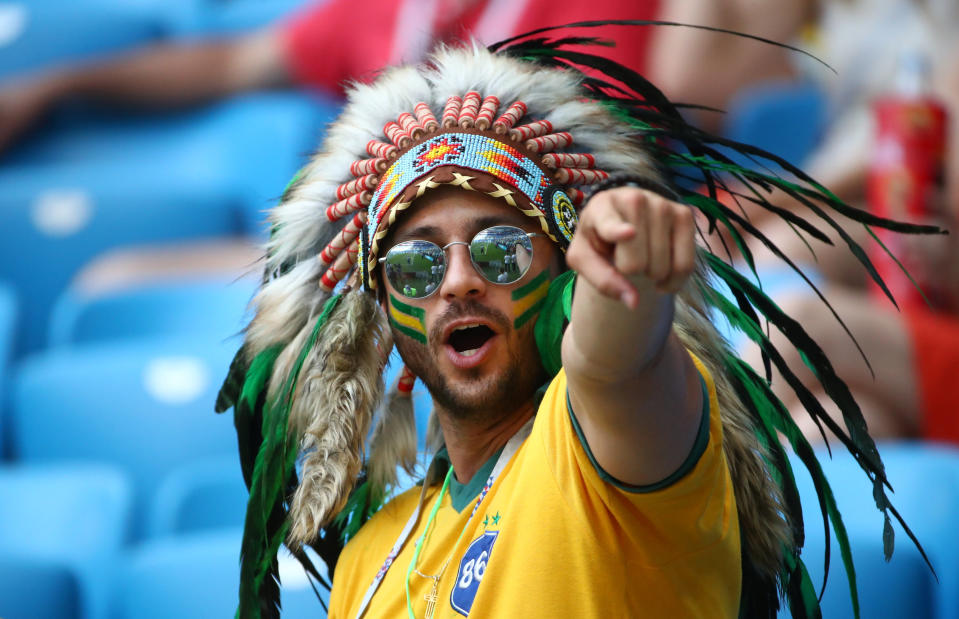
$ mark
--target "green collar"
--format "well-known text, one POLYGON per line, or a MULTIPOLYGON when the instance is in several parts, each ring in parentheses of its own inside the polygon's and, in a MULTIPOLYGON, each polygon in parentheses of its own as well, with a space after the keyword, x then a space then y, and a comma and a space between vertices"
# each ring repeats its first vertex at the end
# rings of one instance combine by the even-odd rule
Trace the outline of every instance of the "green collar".
MULTIPOLYGON (((454 475, 450 481, 449 492, 452 506, 457 512, 461 512, 480 494, 488 479, 503 448, 494 453, 477 471, 469 481, 465 484, 459 482, 454 475)), ((437 453, 434 459, 437 471, 445 472, 451 464, 447 450, 444 445, 437 453)))

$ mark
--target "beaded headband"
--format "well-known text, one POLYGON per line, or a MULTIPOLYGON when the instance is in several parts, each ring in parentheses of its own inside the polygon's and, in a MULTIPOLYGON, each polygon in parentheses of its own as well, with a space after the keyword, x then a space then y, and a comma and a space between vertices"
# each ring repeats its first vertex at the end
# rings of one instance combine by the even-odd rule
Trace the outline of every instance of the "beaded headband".
POLYGON ((384 126, 383 134, 389 142, 373 139, 365 146, 370 158, 355 161, 349 168, 354 178, 336 189, 337 201, 325 210, 330 222, 352 215, 351 219, 318 256, 326 270, 319 283, 324 290, 332 290, 357 264, 360 280, 368 290, 377 287, 373 275, 379 244, 399 215, 428 190, 444 184, 485 193, 538 220, 543 231, 565 251, 577 224, 576 207, 583 203, 585 192, 573 186, 599 183, 610 177, 606 171, 595 169, 595 159, 588 153, 557 152, 572 146, 574 137, 568 132, 554 132, 550 121, 535 120, 516 126, 528 111, 525 103, 516 100, 497 118, 500 102, 496 96, 483 96, 473 90, 464 96, 449 96, 438 122, 427 103, 416 103, 412 114, 405 112, 384 126))

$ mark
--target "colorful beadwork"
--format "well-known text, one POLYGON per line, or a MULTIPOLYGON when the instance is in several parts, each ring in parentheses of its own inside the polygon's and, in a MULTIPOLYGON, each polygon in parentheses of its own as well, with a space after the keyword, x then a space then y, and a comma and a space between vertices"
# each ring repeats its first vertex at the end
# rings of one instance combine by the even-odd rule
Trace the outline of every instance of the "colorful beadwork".
POLYGON ((525 195, 532 204, 541 210, 543 209, 542 190, 549 185, 549 179, 538 166, 519 151, 507 144, 482 135, 459 133, 446 133, 434 137, 408 151, 394 162, 384 175, 372 199, 368 224, 368 230, 371 236, 378 227, 390 205, 397 195, 419 177, 438 167, 448 165, 485 172, 509 184, 525 195))

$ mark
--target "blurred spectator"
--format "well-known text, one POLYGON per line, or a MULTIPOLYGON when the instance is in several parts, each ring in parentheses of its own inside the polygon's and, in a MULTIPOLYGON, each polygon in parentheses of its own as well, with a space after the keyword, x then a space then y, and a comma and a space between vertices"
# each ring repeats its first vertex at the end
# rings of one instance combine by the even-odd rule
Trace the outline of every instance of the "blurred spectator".
MULTIPOLYGON (((832 120, 825 139, 804 168, 843 199, 864 208, 866 174, 874 131, 869 105, 877 94, 890 90, 898 61, 904 51, 920 51, 933 62, 935 92, 947 104, 952 121, 945 188, 934 223, 954 231, 959 204, 959 103, 959 2, 945 0, 786 0, 770 11, 751 0, 688 0, 665 5, 663 19, 728 28, 784 42, 797 42, 836 69, 838 76, 794 53, 754 41, 691 29, 675 28, 659 30, 652 54, 652 76, 673 99, 722 108, 737 90, 761 80, 810 77, 820 82, 832 108, 832 120)), ((779 303, 815 337, 854 393, 868 419, 872 435, 878 438, 918 437, 959 442, 959 417, 951 412, 959 392, 959 278, 959 248, 953 236, 912 238, 905 249, 924 272, 935 274, 944 293, 938 306, 903 307, 902 313, 867 290, 864 270, 810 239, 817 256, 815 265, 828 280, 826 295, 864 349, 876 375, 871 373, 852 343, 818 299, 809 296, 781 299, 779 303)), ((749 213, 791 256, 801 241, 795 231, 761 221, 761 214, 749 213)), ((816 383, 799 357, 787 360, 808 386, 816 383)), ((809 437, 818 437, 819 431, 805 418, 799 420, 809 437)), ((860 225, 847 229, 861 241, 868 238, 860 225)), ((779 395, 797 411, 802 407, 782 389, 779 395)), ((784 201, 783 205, 802 213, 803 205, 784 201)), ((717 123, 718 117, 703 117, 704 124, 717 123)))
MULTIPOLYGON (((597 0, 590 2, 531 0, 369 0, 360 9, 350 0, 322 0, 309 5, 293 17, 252 33, 233 37, 161 44, 135 50, 93 63, 57 67, 17 78, 0 86, 0 151, 6 148, 58 102, 77 97, 156 107, 192 104, 249 90, 293 86, 320 87, 339 94, 345 81, 365 78, 384 65, 419 59, 436 43, 473 37, 486 44, 538 27, 592 19, 650 19, 656 16, 658 0, 597 0)), ((612 57, 638 69, 644 66, 648 29, 632 29, 627 36, 619 36, 612 57)), ((583 31, 594 37, 596 30, 583 31)))

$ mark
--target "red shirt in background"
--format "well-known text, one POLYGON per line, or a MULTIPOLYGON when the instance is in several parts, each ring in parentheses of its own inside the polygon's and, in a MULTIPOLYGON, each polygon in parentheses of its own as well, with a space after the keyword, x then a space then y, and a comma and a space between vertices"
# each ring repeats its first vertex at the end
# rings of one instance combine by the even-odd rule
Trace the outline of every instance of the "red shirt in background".
MULTIPOLYGON (((284 24, 284 44, 288 67, 294 80, 302 85, 320 87, 342 94, 344 83, 354 79, 364 81, 372 78, 376 71, 387 65, 420 60, 436 42, 474 38, 486 45, 540 27, 589 20, 624 19, 655 19, 661 0, 471 0, 325 0, 302 11, 284 24)), ((599 53, 641 72, 645 69, 648 42, 653 31, 650 27, 605 27, 601 28, 566 30, 544 34, 552 37, 589 36, 614 39, 617 47, 601 49, 599 53)))

